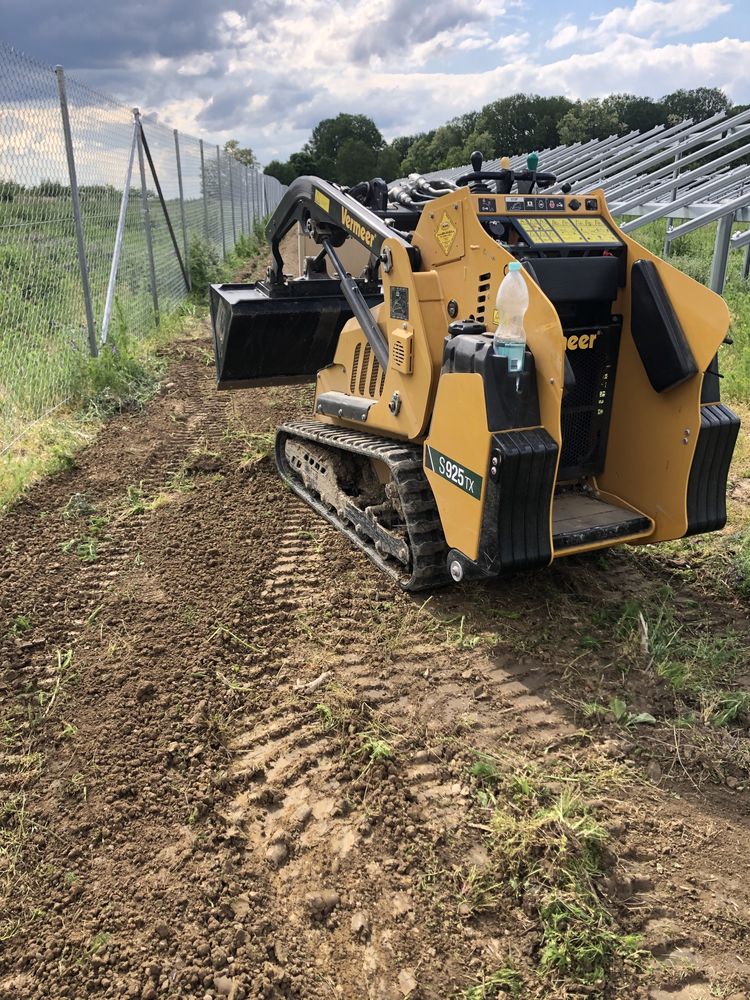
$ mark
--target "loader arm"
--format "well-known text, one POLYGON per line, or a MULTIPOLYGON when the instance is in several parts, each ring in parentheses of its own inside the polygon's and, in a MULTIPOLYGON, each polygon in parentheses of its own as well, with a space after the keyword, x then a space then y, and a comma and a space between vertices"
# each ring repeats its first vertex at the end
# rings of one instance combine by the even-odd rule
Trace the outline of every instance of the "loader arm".
POLYGON ((294 224, 299 223, 315 242, 322 244, 325 239, 334 247, 340 247, 348 239, 353 239, 379 259, 385 240, 392 240, 406 249, 414 269, 419 267, 419 252, 398 232, 389 226, 372 211, 330 183, 317 177, 303 176, 296 179, 288 188, 267 226, 266 233, 274 259, 269 272, 269 284, 284 283, 284 276, 280 242, 294 224))

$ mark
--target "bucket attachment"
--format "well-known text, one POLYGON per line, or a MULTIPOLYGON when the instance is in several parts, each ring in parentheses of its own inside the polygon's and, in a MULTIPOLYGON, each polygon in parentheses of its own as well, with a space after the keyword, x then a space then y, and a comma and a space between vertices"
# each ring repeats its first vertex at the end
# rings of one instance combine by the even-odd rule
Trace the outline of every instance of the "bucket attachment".
MULTIPOLYGON (((211 286, 210 299, 218 388, 234 388, 314 382, 318 370, 332 363, 340 332, 353 313, 337 282, 330 279, 312 280, 302 279, 281 285, 281 294, 271 294, 263 284, 223 284, 211 286)), ((369 309, 382 301, 382 294, 363 294, 369 309)))

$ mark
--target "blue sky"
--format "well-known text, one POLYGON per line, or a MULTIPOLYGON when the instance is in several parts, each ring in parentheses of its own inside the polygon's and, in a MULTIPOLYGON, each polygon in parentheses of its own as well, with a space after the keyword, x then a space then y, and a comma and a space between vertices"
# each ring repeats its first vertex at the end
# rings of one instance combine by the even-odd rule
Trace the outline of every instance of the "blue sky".
POLYGON ((625 91, 657 97, 678 87, 719 86, 737 103, 750 103, 749 0, 567 0, 563 5, 547 0, 381 0, 172 0, 154 0, 117 5, 87 0, 0 0, 4 39, 30 55, 51 64, 63 63, 68 73, 189 133, 219 140, 235 136, 254 149, 264 163, 299 149, 318 120, 342 111, 370 114, 387 138, 426 130, 491 100, 519 91, 584 98, 625 91))

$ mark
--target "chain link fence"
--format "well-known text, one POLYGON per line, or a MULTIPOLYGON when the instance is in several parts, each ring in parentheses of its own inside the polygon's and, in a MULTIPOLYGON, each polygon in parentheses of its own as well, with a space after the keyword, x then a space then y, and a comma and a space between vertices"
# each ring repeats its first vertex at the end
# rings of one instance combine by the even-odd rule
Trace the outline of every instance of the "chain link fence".
POLYGON ((110 98, 0 43, 0 454, 32 423, 66 400, 81 359, 98 351, 113 324, 123 324, 132 335, 142 336, 189 293, 191 247, 209 245, 223 257, 279 202, 283 189, 277 180, 246 166, 217 147, 145 118, 110 98))

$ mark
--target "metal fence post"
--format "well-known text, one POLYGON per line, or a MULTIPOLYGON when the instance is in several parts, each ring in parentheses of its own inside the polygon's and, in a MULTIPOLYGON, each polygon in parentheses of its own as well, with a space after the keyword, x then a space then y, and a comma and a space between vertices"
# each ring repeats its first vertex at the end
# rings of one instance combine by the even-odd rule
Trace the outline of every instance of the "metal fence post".
POLYGON ((233 247, 236 245, 237 241, 234 194, 233 175, 233 166, 234 158, 228 154, 227 159, 229 170, 229 192, 231 211, 233 242, 233 247))
POLYGON ((241 182, 240 189, 240 205, 243 231, 248 235, 250 231, 249 222, 247 219, 246 208, 246 199, 244 195, 247 185, 247 165, 242 165, 243 169, 241 171, 240 178, 241 182))
POLYGON ((248 222, 248 232, 251 233, 253 229, 253 223, 251 214, 250 197, 250 186, 251 168, 245 165, 245 204, 248 222))
POLYGON ((221 177, 221 155, 219 145, 216 146, 217 162, 217 170, 220 216, 222 242, 222 248, 223 256, 226 256, 226 239, 224 217, 223 197, 221 177))
POLYGON ((240 205, 240 211, 242 215, 242 227, 245 233, 250 233, 250 220, 247 214, 247 199, 244 194, 247 190, 247 168, 243 162, 241 175, 240 176, 240 205))
POLYGON ((207 198, 205 164, 203 139, 199 140, 201 172, 202 200, 203 204, 204 227, 206 239, 210 238, 209 222, 207 198))
POLYGON ((748 244, 745 252, 745 256, 742 273, 743 279, 747 280, 750 275, 750 244, 748 244))
POLYGON ((189 246, 185 207, 183 183, 179 143, 178 130, 174 128, 173 132, 174 138, 178 184, 183 240, 185 259, 185 270, 187 277, 187 282, 188 290, 192 290, 190 271, 189 246))
POLYGON ((57 80, 71 194, 71 198, 77 242, 77 249, 85 308, 90 354, 96 358, 98 349, 85 244, 72 138, 64 73, 62 65, 56 65, 55 70, 57 80))
POLYGON ((137 141, 138 125, 136 120, 133 125, 133 130, 125 182, 121 201, 112 259, 101 328, 101 344, 106 343, 108 334, 122 249, 131 185, 133 163, 137 141))
POLYGON ((732 228, 734 217, 733 211, 719 219, 715 240, 713 257, 709 281, 709 287, 720 295, 723 291, 726 275, 732 228))
POLYGON ((142 212, 144 224, 148 256, 150 280, 155 321, 156 325, 160 325, 160 319, 158 295, 150 215, 148 201, 142 139, 140 123, 140 113, 138 108, 132 108, 136 124, 136 132, 142 199, 142 212))

